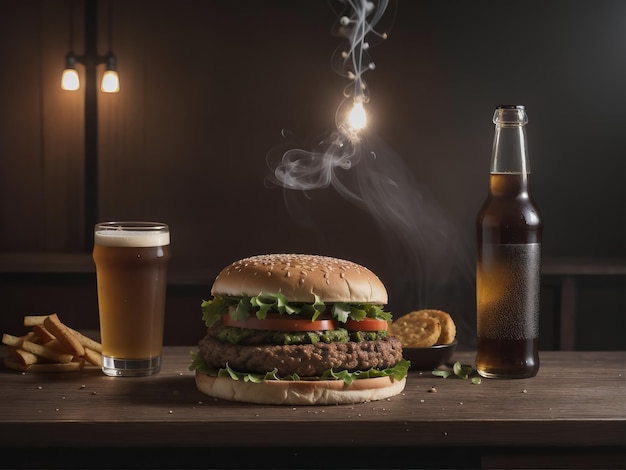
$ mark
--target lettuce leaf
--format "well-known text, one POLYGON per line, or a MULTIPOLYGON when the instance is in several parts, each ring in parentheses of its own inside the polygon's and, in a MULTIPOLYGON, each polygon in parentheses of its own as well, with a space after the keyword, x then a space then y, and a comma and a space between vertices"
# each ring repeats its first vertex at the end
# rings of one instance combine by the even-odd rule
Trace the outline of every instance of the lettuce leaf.
MULTIPOLYGON (((248 318, 253 310, 257 318, 265 319, 270 311, 287 315, 304 314, 315 320, 326 310, 326 305, 317 294, 313 294, 314 298, 313 303, 290 303, 281 292, 274 294, 262 293, 256 296, 243 295, 237 298, 215 295, 212 300, 203 300, 201 307, 206 327, 210 327, 220 320, 223 315, 230 313, 234 320, 244 320, 248 318)), ((352 304, 339 302, 333 304, 330 312, 332 317, 343 323, 350 319, 358 321, 368 318, 391 321, 392 315, 384 311, 380 305, 360 304, 352 304)))
POLYGON ((244 320, 249 317, 249 313, 252 307, 252 302, 250 297, 246 296, 241 298, 236 307, 230 314, 233 320, 244 320))
POLYGON ((345 303, 334 303, 332 310, 331 315, 339 321, 345 323, 349 319, 351 310, 349 305, 345 303))
POLYGON ((326 380, 333 379, 338 380, 342 380, 349 386, 354 380, 380 377, 391 376, 396 380, 400 380, 407 376, 410 365, 409 361, 402 359, 400 362, 391 368, 381 369, 372 368, 366 371, 359 371, 351 372, 345 371, 334 372, 332 369, 325 372, 319 379, 326 380))
POLYGON ((267 297, 260 295, 259 296, 253 297, 250 300, 251 305, 258 308, 256 314, 257 318, 261 319, 265 319, 267 316, 267 314, 275 304, 275 299, 271 297, 267 297))
POLYGON ((263 374, 243 373, 235 371, 226 363, 226 367, 218 370, 217 377, 228 377, 234 380, 242 380, 246 382, 250 382, 257 383, 268 380, 280 380, 299 381, 300 379, 298 375, 294 374, 281 377, 277 375, 278 369, 274 368, 273 370, 263 374))
POLYGON ((224 298, 216 295, 211 301, 203 300, 202 305, 201 303, 202 318, 206 326, 210 327, 221 319, 223 315, 228 313, 229 308, 233 303, 224 298))
POLYGON ((217 375, 218 371, 210 368, 207 366, 203 358, 199 352, 194 351, 190 351, 191 361, 189 368, 190 371, 194 371, 196 370, 200 372, 204 373, 208 375, 217 375))

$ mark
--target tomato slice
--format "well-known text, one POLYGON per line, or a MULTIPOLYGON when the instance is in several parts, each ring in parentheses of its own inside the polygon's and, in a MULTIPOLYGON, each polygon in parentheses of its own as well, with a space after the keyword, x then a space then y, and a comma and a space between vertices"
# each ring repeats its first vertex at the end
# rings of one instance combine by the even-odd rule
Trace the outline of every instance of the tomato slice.
POLYGON ((274 315, 268 314, 266 319, 261 319, 254 317, 250 317, 245 320, 233 320, 228 313, 222 317, 223 325, 228 326, 260 330, 283 331, 308 331, 331 330, 335 329, 335 322, 331 319, 320 319, 312 320, 304 318, 294 318, 279 314, 274 315))
POLYGON ((345 328, 350 331, 386 331, 388 328, 388 323, 386 320, 382 320, 369 318, 366 318, 360 321, 348 319, 345 324, 345 328))

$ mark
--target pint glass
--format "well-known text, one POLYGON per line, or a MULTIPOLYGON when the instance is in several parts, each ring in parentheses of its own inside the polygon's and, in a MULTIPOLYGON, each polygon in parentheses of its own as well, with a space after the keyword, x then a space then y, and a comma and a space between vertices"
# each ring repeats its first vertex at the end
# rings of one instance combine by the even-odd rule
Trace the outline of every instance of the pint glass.
POLYGON ((149 222, 107 222, 95 224, 93 257, 96 269, 103 362, 103 372, 110 376, 141 376, 153 374, 160 371, 163 339, 164 316, 167 280, 167 268, 170 257, 170 233, 167 224, 149 222))

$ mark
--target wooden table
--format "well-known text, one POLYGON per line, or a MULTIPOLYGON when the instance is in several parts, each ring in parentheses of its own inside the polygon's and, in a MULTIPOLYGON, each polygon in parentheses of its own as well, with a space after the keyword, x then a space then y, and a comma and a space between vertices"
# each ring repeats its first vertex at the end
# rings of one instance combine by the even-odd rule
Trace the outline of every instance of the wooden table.
MULTIPOLYGON (((0 466, 40 467, 45 463, 61 468, 129 465, 129 459, 141 459, 131 466, 144 467, 297 468, 405 468, 409 467, 498 468, 508 467, 623 468, 625 460, 626 424, 625 352, 542 352, 540 372, 536 378, 519 380, 484 380, 477 386, 463 379, 434 377, 430 372, 411 371, 404 393, 390 399, 362 404, 334 406, 266 406, 220 401, 203 395, 196 390, 192 372, 188 371, 190 347, 169 347, 165 350, 163 370, 155 376, 142 378, 109 378, 96 369, 76 373, 37 375, 0 370, 0 466)), ((473 352, 457 352, 454 359, 466 364, 473 363, 473 352)))

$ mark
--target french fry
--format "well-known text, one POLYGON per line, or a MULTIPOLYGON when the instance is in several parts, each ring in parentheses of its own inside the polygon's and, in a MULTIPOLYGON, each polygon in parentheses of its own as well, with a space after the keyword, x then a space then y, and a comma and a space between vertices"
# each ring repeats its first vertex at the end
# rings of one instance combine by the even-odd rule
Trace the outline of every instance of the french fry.
POLYGON ((56 314, 51 314, 45 318, 44 323, 45 328, 53 334, 56 338, 60 342, 75 356, 84 356, 85 352, 82 344, 78 340, 60 320, 56 314))
POLYGON ((57 351, 61 353, 67 353, 69 354, 70 352, 60 341, 55 338, 55 339, 43 344, 46 347, 57 351))
POLYGON ((83 357, 74 357, 71 362, 73 363, 77 363, 80 365, 80 369, 83 369, 86 362, 85 358, 83 357))
POLYGON ((11 348, 11 352, 14 357, 24 365, 29 365, 34 364, 39 362, 39 357, 32 353, 20 348, 11 348))
POLYGON ((24 316, 24 323, 23 321, 24 326, 31 327, 38 325, 42 325, 47 317, 49 315, 41 315, 33 316, 35 315, 24 316))
POLYGON ((102 367, 102 357, 101 353, 88 348, 85 348, 85 354, 84 359, 91 364, 98 367, 102 367))
POLYGON ((26 372, 69 372, 80 371, 83 366, 83 361, 78 362, 60 363, 44 364, 40 363, 27 366, 26 372))
POLYGON ((32 331, 29 331, 29 332, 21 338, 24 340, 25 340, 33 342, 39 342, 40 340, 38 336, 32 331))
POLYGON ((34 325, 32 331, 37 337, 40 341, 37 341, 43 344, 55 339, 55 336, 51 333, 42 325, 34 325))
POLYGON ((86 350, 87 348, 100 353, 102 352, 102 344, 93 339, 88 337, 77 331, 67 326, 68 329, 77 339, 83 346, 86 350))
POLYGON ((4 333, 2 337, 2 343, 8 346, 14 347, 15 348, 19 348, 21 347, 24 340, 22 337, 20 337, 4 333))
POLYGON ((81 370, 83 366, 83 361, 78 362, 60 363, 44 364, 40 363, 27 366, 26 372, 72 372, 81 370))
POLYGON ((23 372, 72 372, 81 370, 82 364, 78 362, 44 364, 38 363, 37 364, 25 365, 21 363, 17 360, 11 357, 6 357, 2 360, 5 366, 11 369, 23 372))
POLYGON ((63 363, 67 363, 71 361, 74 356, 72 354, 64 353, 60 352, 48 347, 27 341, 23 341, 21 347, 22 349, 38 356, 49 360, 53 362, 63 363))
POLYGON ((102 345, 97 341, 77 331, 62 323, 56 314, 49 315, 30 315, 24 317, 24 325, 33 329, 23 336, 3 334, 1 342, 9 347, 9 356, 4 358, 3 362, 6 367, 23 372, 66 372, 82 370, 87 363, 102 368, 102 345))

